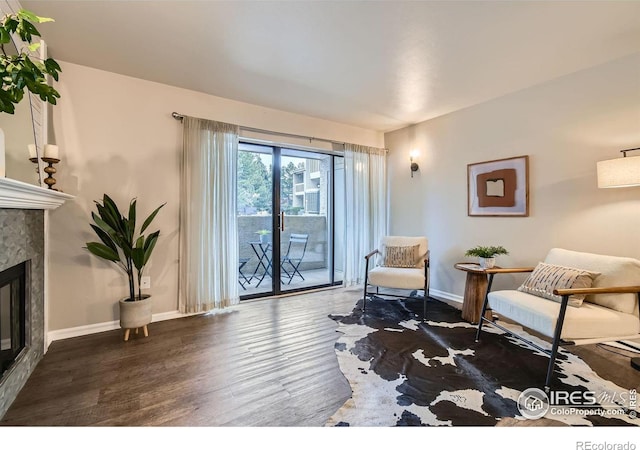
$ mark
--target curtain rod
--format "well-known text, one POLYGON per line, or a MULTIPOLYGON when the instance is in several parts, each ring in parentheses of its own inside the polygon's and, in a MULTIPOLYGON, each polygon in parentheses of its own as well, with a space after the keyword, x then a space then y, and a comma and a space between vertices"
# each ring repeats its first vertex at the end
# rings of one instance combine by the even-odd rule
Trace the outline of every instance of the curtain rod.
MULTIPOLYGON (((250 127, 243 126, 239 126, 240 129, 244 131, 263 133, 273 135, 281 136, 298 138, 303 139, 311 141, 309 142, 316 141, 325 142, 333 144, 342 145, 343 147, 348 143, 344 142, 331 140, 322 138, 318 138, 314 137, 281 132, 274 131, 250 127)), ((182 120, 185 116, 176 112, 172 112, 172 117, 177 120, 182 120)), ((388 149, 384 148, 387 153, 388 149)))

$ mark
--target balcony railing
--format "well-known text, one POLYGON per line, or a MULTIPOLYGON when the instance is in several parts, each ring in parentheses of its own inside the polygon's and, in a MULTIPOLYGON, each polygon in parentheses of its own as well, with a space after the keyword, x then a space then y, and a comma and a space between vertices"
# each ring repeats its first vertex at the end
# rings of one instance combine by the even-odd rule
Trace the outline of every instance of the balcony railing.
MULTIPOLYGON (((320 215, 287 215, 285 219, 286 229, 281 235, 281 254, 286 254, 290 234, 308 234, 309 238, 305 254, 300 267, 301 270, 309 270, 327 268, 328 255, 327 240, 328 233, 326 216, 320 215)), ((252 273, 258 263, 250 243, 260 241, 260 236, 255 232, 265 229, 271 229, 272 221, 272 215, 256 215, 254 216, 238 216, 239 257, 251 260, 246 264, 246 273, 252 273)), ((272 237, 269 233, 269 241, 273 242, 272 237)))

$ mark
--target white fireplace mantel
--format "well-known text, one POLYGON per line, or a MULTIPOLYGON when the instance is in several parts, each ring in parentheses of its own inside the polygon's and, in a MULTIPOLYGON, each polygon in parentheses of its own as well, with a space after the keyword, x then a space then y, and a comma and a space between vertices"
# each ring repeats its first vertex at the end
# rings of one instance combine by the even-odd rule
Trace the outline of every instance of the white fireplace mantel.
POLYGON ((74 198, 72 195, 19 181, 3 177, 0 177, 0 208, 23 209, 32 209, 49 210, 54 209, 60 206, 66 201, 74 198))

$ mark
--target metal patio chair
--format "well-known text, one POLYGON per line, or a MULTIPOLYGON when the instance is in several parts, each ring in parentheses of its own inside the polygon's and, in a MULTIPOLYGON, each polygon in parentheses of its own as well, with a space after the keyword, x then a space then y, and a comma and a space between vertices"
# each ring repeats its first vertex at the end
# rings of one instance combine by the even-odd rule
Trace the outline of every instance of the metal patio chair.
POLYGON ((289 240, 287 251, 281 262, 282 275, 283 279, 288 279, 287 284, 291 284, 293 278, 297 275, 304 280, 305 280, 304 276, 300 273, 299 267, 304 257, 308 242, 308 234, 291 234, 289 240), (285 265, 288 264, 288 271, 285 265))
POLYGON ((251 280, 242 272, 242 270, 248 262, 249 262, 250 258, 240 258, 239 260, 238 275, 238 281, 243 290, 246 290, 245 284, 250 284, 251 280))

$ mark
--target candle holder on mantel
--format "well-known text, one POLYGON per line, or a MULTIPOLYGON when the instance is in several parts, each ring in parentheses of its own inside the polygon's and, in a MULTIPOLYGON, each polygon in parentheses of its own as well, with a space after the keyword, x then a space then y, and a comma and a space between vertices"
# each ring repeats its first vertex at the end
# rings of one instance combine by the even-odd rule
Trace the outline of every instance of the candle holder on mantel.
POLYGON ((41 160, 48 164, 48 166, 44 168, 44 172, 47 174, 47 178, 44 179, 44 183, 47 184, 48 188, 49 189, 58 191, 58 189, 52 187, 57 181, 52 175, 58 171, 52 165, 59 163, 61 159, 45 157, 42 157, 41 160))
POLYGON ((36 157, 31 157, 30 156, 29 161, 37 165, 35 171, 38 177, 38 183, 40 183, 40 174, 38 162, 38 158, 36 157))

